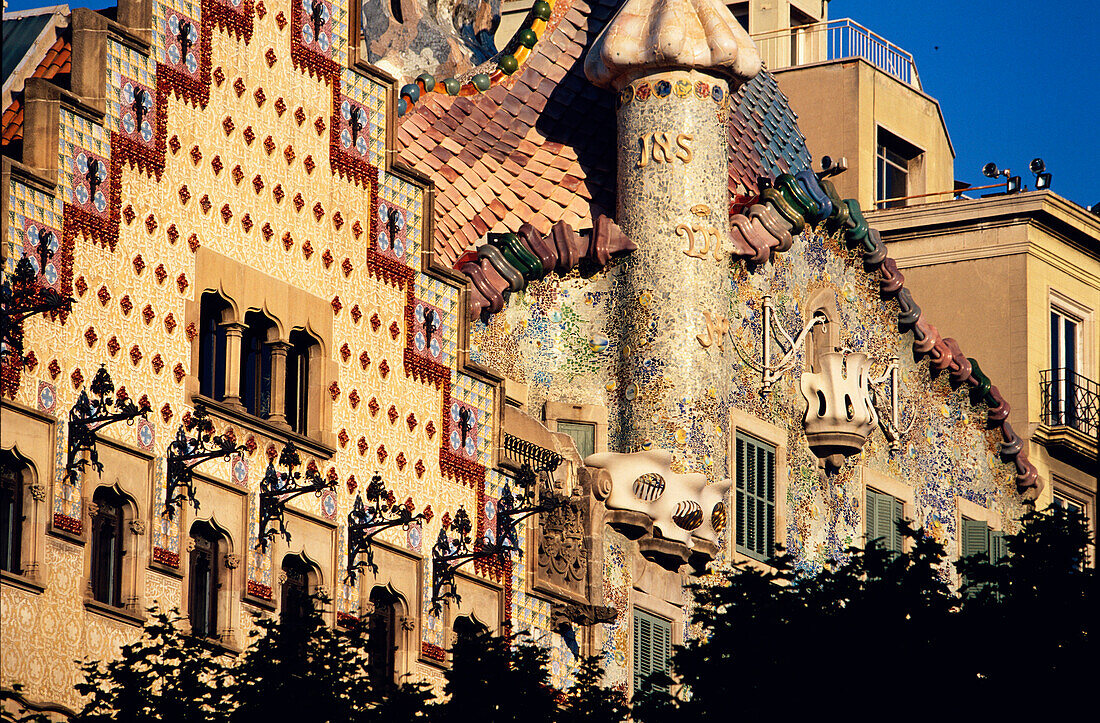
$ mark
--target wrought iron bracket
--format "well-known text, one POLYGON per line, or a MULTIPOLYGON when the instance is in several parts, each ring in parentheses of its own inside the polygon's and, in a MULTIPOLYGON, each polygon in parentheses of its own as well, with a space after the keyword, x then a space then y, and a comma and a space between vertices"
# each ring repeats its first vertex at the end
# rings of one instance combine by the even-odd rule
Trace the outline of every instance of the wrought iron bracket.
POLYGON ((802 349, 806 337, 815 326, 828 324, 828 319, 822 314, 815 314, 803 327, 797 337, 793 338, 775 317, 771 295, 765 295, 763 299, 762 340, 762 361, 759 363, 748 357, 732 337, 733 346, 744 363, 761 374, 761 390, 764 395, 768 395, 775 383, 795 365, 797 352, 802 349), (771 362, 773 340, 783 354, 779 361, 775 363, 771 362))
POLYGON ((255 548, 266 552, 270 541, 281 534, 288 543, 292 539, 285 525, 284 515, 287 502, 304 494, 313 493, 319 498, 324 490, 336 488, 336 479, 325 480, 316 469, 296 470, 302 463, 298 451, 291 439, 279 454, 278 465, 286 468, 285 472, 276 471, 274 460, 270 460, 266 471, 260 485, 259 524, 258 542, 255 548))
POLYGON ((895 355, 890 356, 885 372, 881 376, 868 380, 872 401, 878 413, 878 422, 888 442, 891 453, 900 451, 900 441, 912 428, 913 422, 904 430, 900 429, 900 371, 899 358, 895 355))
POLYGON ((407 530, 411 524, 424 520, 427 516, 424 512, 414 514, 414 506, 411 496, 402 504, 397 504, 395 496, 386 487, 381 475, 376 472, 366 490, 368 503, 364 504, 362 495, 357 495, 352 510, 348 515, 348 555, 345 581, 354 585, 358 576, 365 567, 376 575, 379 567, 374 563, 372 539, 385 530, 400 526, 407 530))
POLYGON ((166 495, 164 515, 172 520, 177 506, 182 507, 184 502, 190 501, 196 510, 200 507, 196 496, 193 477, 194 469, 200 464, 220 457, 228 461, 230 457, 244 451, 244 446, 235 444, 233 440, 225 435, 214 435, 214 426, 203 403, 196 403, 189 425, 181 424, 173 441, 169 445, 167 451, 167 465, 166 495), (189 437, 186 433, 192 429, 196 430, 195 437, 189 437))
POLYGON ((16 264, 13 273, 0 284, 0 346, 3 350, 3 355, 11 358, 12 366, 22 367, 23 341, 23 322, 33 315, 45 313, 68 312, 75 301, 72 297, 66 296, 49 287, 40 286, 38 280, 39 275, 55 254, 60 242, 52 232, 43 231, 39 238, 36 270, 30 258, 25 252, 16 264))
POLYGON ((72 479, 83 472, 89 463, 98 472, 102 472, 103 466, 98 457, 97 442, 97 432, 112 424, 123 421, 132 426, 137 417, 146 418, 150 410, 148 406, 140 407, 129 398, 115 396, 115 386, 105 365, 101 365, 94 376, 88 388, 82 389, 76 402, 69 412, 65 479, 72 479), (90 388, 92 395, 87 394, 90 388))
POLYGON ((569 503, 569 498, 545 490, 547 496, 535 502, 536 472, 525 462, 516 478, 516 483, 523 491, 517 500, 507 483, 502 491, 497 510, 497 528, 495 536, 486 535, 474 544, 470 535, 472 527, 468 513, 461 507, 457 510, 454 520, 443 526, 432 549, 433 581, 431 604, 432 614, 441 614, 443 602, 451 598, 457 603, 462 602, 454 584, 455 573, 460 567, 477 560, 502 559, 516 552, 522 559, 523 551, 519 543, 517 529, 519 523, 537 514, 551 511, 569 503), (451 537, 448 526, 455 536, 451 537))

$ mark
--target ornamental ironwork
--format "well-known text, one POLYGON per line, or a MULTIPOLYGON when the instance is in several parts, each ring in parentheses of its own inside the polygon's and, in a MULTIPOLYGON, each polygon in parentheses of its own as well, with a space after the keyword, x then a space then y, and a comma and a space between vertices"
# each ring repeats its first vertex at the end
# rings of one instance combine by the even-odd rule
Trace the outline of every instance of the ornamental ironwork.
POLYGON ((175 438, 169 445, 167 451, 167 465, 166 498, 164 515, 172 520, 177 506, 182 508, 183 502, 190 501, 197 511, 200 505, 196 497, 193 477, 194 469, 200 464, 220 457, 227 461, 234 455, 239 454, 245 450, 245 446, 237 444, 230 434, 215 435, 213 423, 205 406, 197 402, 191 418, 180 425, 175 438), (195 436, 191 437, 186 433, 195 429, 195 436))
POLYGON ((39 277, 47 267, 59 247, 59 241, 54 233, 44 229, 39 234, 38 252, 33 258, 24 253, 16 265, 13 273, 0 284, 0 346, 3 356, 8 357, 13 367, 22 368, 24 344, 23 339, 23 322, 34 314, 68 312, 75 300, 50 287, 39 284, 39 277))
POLYGON ((269 460, 268 466, 260 485, 260 516, 258 540, 256 548, 266 552, 270 541, 280 534, 289 544, 291 536, 285 525, 284 515, 287 501, 311 492, 319 498, 326 489, 334 489, 336 485, 336 477, 325 480, 314 467, 308 467, 303 471, 298 469, 302 464, 299 453, 291 439, 283 449, 278 458, 278 466, 286 469, 282 472, 278 471, 273 460, 269 460))
POLYGON ((562 456, 550 450, 511 434, 503 432, 503 450, 506 456, 518 462, 520 466, 527 464, 535 474, 542 472, 553 473, 564 460, 562 456))
POLYGON ((97 432, 115 423, 124 421, 131 426, 138 417, 147 418, 150 408, 147 403, 139 407, 129 397, 115 394, 115 385, 105 365, 99 368, 88 387, 82 389, 76 402, 69 412, 67 449, 66 478, 71 479, 84 472, 86 466, 90 464, 100 474, 104 466, 99 460, 97 446, 97 432))
POLYGON ((399 526, 406 530, 414 523, 424 520, 427 516, 424 512, 414 514, 415 506, 410 496, 404 503, 398 504, 394 493, 386 487, 381 475, 375 473, 366 489, 367 501, 365 505, 362 495, 357 495, 352 509, 348 516, 348 550, 346 582, 353 585, 363 568, 368 568, 376 575, 379 567, 374 563, 372 539, 384 530, 399 526))
POLYGON ((444 600, 452 599, 458 604, 461 600, 455 589, 454 578, 458 568, 476 560, 507 559, 515 552, 522 558, 517 529, 520 522, 539 513, 550 512, 568 503, 567 497, 555 494, 544 485, 541 499, 536 500, 539 477, 529 463, 524 463, 514 480, 521 493, 514 496, 510 484, 504 486, 497 507, 497 527, 495 535, 487 531, 480 540, 474 541, 471 536, 472 526, 469 516, 463 507, 459 507, 453 520, 446 519, 432 550, 433 580, 431 610, 434 615, 440 614, 444 600))

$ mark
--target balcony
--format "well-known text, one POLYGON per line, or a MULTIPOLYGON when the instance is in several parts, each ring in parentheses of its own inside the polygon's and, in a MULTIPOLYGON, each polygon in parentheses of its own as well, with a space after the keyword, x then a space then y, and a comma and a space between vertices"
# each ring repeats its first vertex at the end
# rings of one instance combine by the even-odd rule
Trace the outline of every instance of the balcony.
POLYGON ((1096 460, 1097 440, 1100 430, 1100 384, 1066 368, 1059 368, 1040 371, 1041 382, 1042 422, 1046 428, 1038 434, 1049 444, 1063 446, 1090 459, 1096 460))
POLYGON ((752 35, 766 67, 771 71, 829 61, 862 58, 883 72, 920 91, 921 84, 915 63, 912 55, 851 19, 844 18, 780 29, 752 35))

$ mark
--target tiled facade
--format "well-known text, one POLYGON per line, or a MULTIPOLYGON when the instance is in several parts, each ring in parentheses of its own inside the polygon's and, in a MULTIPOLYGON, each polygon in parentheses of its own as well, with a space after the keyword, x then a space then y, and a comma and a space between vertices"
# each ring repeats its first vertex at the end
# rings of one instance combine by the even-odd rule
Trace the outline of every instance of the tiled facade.
MULTIPOLYGON (((709 341, 722 355, 723 392, 680 400, 659 396, 676 371, 657 321, 703 331, 684 279, 660 272, 644 235, 631 239, 639 248, 592 268, 566 268, 514 292, 503 311, 468 321, 472 288, 456 265, 492 231, 516 231, 527 222, 542 236, 564 221, 573 240, 607 239, 606 215, 621 218, 614 159, 628 148, 615 133, 616 97, 584 78, 584 53, 612 16, 616 3, 556 0, 521 68, 478 95, 428 94, 398 119, 394 82, 356 59, 347 23, 358 11, 344 2, 322 3, 319 25, 308 21, 301 4, 275 0, 203 0, 196 2, 123 3, 116 22, 86 10, 74 24, 74 48, 86 26, 102 30, 100 54, 72 55, 83 76, 101 68, 100 106, 67 96, 56 99, 53 129, 28 111, 22 158, 5 158, 3 239, 6 270, 48 230, 61 242, 45 281, 78 300, 70 313, 26 321, 23 361, 4 368, 3 445, 29 468, 22 574, 5 574, 0 592, 1 685, 22 684, 27 700, 78 707, 76 657, 105 657, 136 636, 146 606, 186 607, 191 527, 198 520, 224 533, 227 586, 219 599, 219 640, 230 650, 244 645, 255 615, 281 612, 282 560, 296 555, 313 566, 311 585, 333 599, 328 622, 346 626, 365 613, 372 589, 383 586, 401 602, 397 673, 439 682, 455 618, 468 615, 495 631, 528 632, 551 651, 554 684, 565 686, 580 654, 601 652, 614 686, 631 689, 633 606, 673 621, 673 643, 683 639, 689 604, 682 587, 689 554, 735 563, 734 519, 706 510, 719 544, 676 547, 651 531, 639 541, 623 534, 624 516, 603 503, 608 472, 582 463, 570 438, 542 425, 551 403, 602 424, 608 451, 668 450, 676 476, 698 471, 712 485, 730 474, 735 429, 770 429, 782 463, 777 536, 804 569, 815 569, 864 537, 862 503, 868 474, 900 480, 914 489, 916 517, 955 553, 960 499, 1010 528, 1033 481, 1025 460, 1011 455, 1011 430, 962 360, 937 353, 945 342, 918 319, 891 266, 818 226, 796 235, 785 249, 734 250, 713 300, 729 311, 730 328, 709 341), (828 467, 807 443, 798 373, 791 370, 765 395, 750 359, 762 359, 764 297, 774 298, 777 323, 796 332, 817 308, 833 308, 838 347, 869 356, 874 377, 899 358, 901 440, 893 449, 877 427, 859 454, 828 467), (272 319, 272 344, 305 332, 319 351, 309 365, 310 419, 301 435, 274 414, 262 419, 234 401, 235 380, 222 400, 200 394, 201 307, 205 292, 225 298, 222 326, 242 325, 253 311, 272 319), (501 496, 516 471, 504 463, 505 433, 561 454, 560 491, 573 494, 574 519, 533 518, 518 531, 524 554, 464 566, 455 583, 463 598, 432 614, 432 545, 460 506, 470 514, 478 538, 493 536, 501 496), (99 436, 104 471, 66 478, 66 415, 102 363, 131 399, 149 401, 149 419, 107 427, 99 436), (208 405, 218 434, 230 433, 246 452, 203 464, 197 476, 200 505, 165 515, 167 448, 199 400, 208 405), (90 502, 102 485, 126 498, 125 605, 111 608, 88 599, 90 502), (384 532, 374 544, 379 569, 347 582, 348 512, 375 472, 425 519, 384 532), (286 518, 291 537, 261 550, 258 511, 263 470, 288 440, 334 489, 291 501, 286 518), (645 439, 627 434, 625 409, 638 398, 657 399, 645 439), (605 609, 603 622, 561 612, 568 605, 605 609), (554 577, 555 554, 579 565, 578 575, 554 577), (617 313, 627 293, 634 318, 623 326, 617 313), (527 391, 512 405, 504 392, 516 383, 527 391), (47 141, 52 164, 33 164, 47 141), (548 551, 554 534, 575 545, 548 551)), ((686 89, 728 127, 729 184, 731 212, 741 212, 758 178, 806 168, 806 146, 774 81, 764 72, 729 95, 686 89)), ((711 358, 701 333, 680 335, 711 358)))

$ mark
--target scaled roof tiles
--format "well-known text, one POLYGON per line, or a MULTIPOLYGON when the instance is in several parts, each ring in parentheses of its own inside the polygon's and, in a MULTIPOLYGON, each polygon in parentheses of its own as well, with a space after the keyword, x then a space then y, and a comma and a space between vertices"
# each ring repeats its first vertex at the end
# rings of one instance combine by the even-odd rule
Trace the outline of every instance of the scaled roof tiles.
MULTIPOLYGON (((399 122, 398 144, 401 161, 430 173, 437 188, 434 249, 443 263, 450 265, 490 230, 514 230, 527 221, 544 235, 560 220, 578 229, 590 228, 598 214, 614 216, 616 191, 616 130, 614 94, 594 87, 584 75, 584 53, 614 14, 618 0, 558 0, 549 29, 516 74, 479 96, 456 97, 430 92, 399 122)), ((772 77, 763 71, 731 98, 730 127, 730 189, 754 188, 758 177, 809 166, 809 156, 790 107, 772 77)))
MULTIPOLYGON (((71 72, 71 43, 66 34, 59 37, 48 50, 30 77, 57 80, 71 72)), ((23 140, 23 120, 24 114, 22 92, 12 98, 11 104, 4 110, 0 126, 0 145, 5 146, 23 140)))

